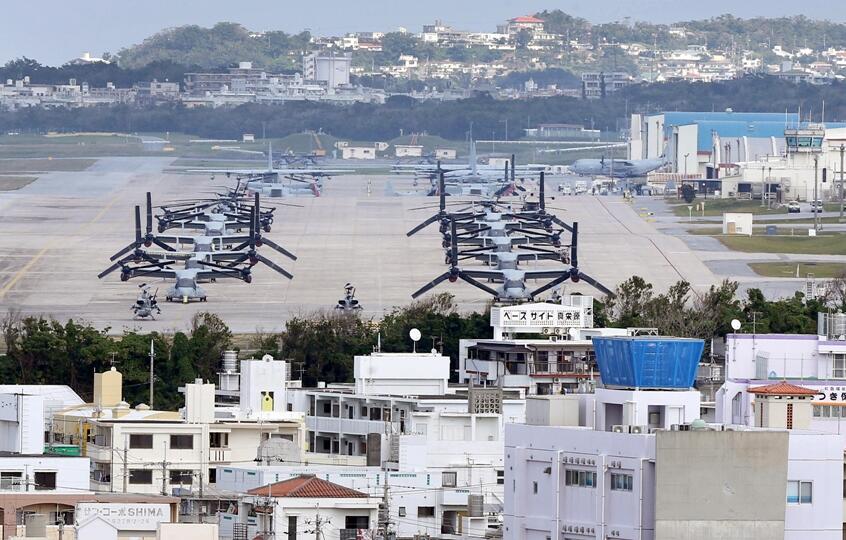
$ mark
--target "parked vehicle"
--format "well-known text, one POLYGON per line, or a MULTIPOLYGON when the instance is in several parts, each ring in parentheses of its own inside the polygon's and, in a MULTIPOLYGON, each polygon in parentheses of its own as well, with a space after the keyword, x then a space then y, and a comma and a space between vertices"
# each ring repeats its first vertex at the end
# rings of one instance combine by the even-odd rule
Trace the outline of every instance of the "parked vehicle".
POLYGON ((788 213, 799 213, 801 210, 800 204, 796 201, 790 201, 787 205, 787 209, 788 213))

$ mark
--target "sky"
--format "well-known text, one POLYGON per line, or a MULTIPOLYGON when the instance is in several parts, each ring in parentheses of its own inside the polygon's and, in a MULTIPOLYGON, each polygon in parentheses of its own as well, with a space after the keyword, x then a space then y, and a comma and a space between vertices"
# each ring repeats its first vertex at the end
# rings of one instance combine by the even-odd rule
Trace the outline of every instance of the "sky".
POLYGON ((418 33, 423 24, 439 19, 459 29, 493 31, 497 25, 511 17, 551 9, 559 9, 594 22, 606 22, 625 18, 664 23, 709 17, 729 12, 738 17, 771 16, 802 14, 812 18, 846 21, 846 2, 834 0, 707 0, 424 0, 294 0, 87 0, 80 2, 60 0, 23 1, 19 0, 0 0, 3 12, 0 21, 0 63, 24 56, 52 65, 61 64, 88 51, 98 55, 105 51, 114 53, 125 47, 138 43, 161 29, 189 24, 208 26, 221 21, 239 22, 251 30, 278 30, 296 32, 307 29, 318 35, 338 35, 353 31, 390 31, 402 27, 418 33))

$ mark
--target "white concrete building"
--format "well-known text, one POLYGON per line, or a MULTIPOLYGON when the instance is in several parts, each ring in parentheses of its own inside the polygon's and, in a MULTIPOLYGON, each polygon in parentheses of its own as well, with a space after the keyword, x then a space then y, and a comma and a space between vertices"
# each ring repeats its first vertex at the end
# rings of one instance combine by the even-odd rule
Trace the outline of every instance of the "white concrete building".
MULTIPOLYGON (((245 465, 219 468, 217 488, 228 492, 245 493, 259 487, 304 475, 312 475, 336 484, 365 493, 374 498, 384 497, 386 482, 390 499, 390 515, 397 537, 410 538, 416 535, 445 538, 455 538, 468 535, 482 537, 490 525, 498 526, 496 519, 488 516, 483 506, 467 504, 472 495, 479 495, 481 490, 489 487, 482 481, 474 481, 470 484, 460 481, 455 471, 387 471, 378 467, 313 466, 292 464, 267 466, 245 465), (479 515, 464 515, 471 511, 479 515)), ((505 481, 501 476, 496 481, 500 486, 505 481)))
POLYGON ((141 404, 132 409, 122 399, 122 375, 115 370, 95 375, 94 403, 71 408, 56 414, 53 423, 53 439, 59 442, 80 445, 83 455, 91 458, 91 490, 167 494, 177 490, 202 490, 204 486, 215 482, 216 466, 255 460, 260 456, 266 459, 300 459, 305 445, 305 433, 302 414, 286 411, 285 364, 266 356, 263 360, 246 360, 241 363, 240 401, 238 406, 215 406, 215 385, 198 381, 185 385, 185 407, 181 412, 157 411, 141 404))
POLYGON ((235 529, 240 525, 246 529, 247 538, 264 537, 294 539, 313 536, 327 540, 355 540, 369 534, 377 525, 379 499, 371 497, 364 493, 311 476, 299 476, 249 490, 239 501, 237 513, 224 513, 220 515, 220 535, 224 538, 233 538, 235 529))
MULTIPOLYGON (((842 502, 842 448, 837 436, 812 430, 798 409, 811 406, 810 401, 797 400, 793 425, 788 422, 788 414, 778 414, 783 396, 771 388, 774 409, 755 426, 709 425, 699 420, 699 393, 673 382, 673 389, 637 390, 637 382, 656 373, 667 383, 682 366, 694 367, 697 355, 688 355, 685 361, 670 354, 651 362, 648 357, 622 361, 600 355, 604 382, 612 375, 629 379, 633 388, 599 388, 594 396, 581 396, 578 425, 510 425, 506 427, 505 539, 619 538, 623 539, 706 538, 830 539, 841 538, 842 502)), ((683 378, 690 387, 695 369, 683 378)))

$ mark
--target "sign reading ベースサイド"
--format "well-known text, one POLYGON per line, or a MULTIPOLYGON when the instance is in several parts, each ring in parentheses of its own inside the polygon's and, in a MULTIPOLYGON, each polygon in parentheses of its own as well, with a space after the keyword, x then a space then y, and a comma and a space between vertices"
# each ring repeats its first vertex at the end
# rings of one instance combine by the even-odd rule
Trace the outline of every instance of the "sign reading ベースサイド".
POLYGON ((159 523, 170 522, 170 506, 166 504, 124 503, 78 503, 74 517, 77 523, 81 522, 91 515, 97 514, 119 530, 146 531, 155 531, 159 523))
POLYGON ((563 305, 547 303, 535 303, 501 307, 492 309, 491 318, 492 326, 511 333, 561 333, 570 328, 591 328, 593 324, 593 313, 592 302, 585 302, 584 305, 563 305))

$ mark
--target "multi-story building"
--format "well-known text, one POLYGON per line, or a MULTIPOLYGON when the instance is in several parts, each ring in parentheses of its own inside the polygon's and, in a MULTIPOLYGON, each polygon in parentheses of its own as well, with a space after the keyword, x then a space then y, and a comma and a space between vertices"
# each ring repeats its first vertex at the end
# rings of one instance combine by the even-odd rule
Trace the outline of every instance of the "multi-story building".
POLYGON ((534 303, 511 306, 495 307, 491 310, 492 339, 461 339, 459 350, 458 381, 462 383, 524 390, 527 395, 541 395, 591 391, 599 374, 591 340, 595 336, 621 336, 655 332, 650 329, 593 328, 593 298, 589 296, 572 295, 563 297, 559 303, 534 303), (520 338, 527 333, 530 338, 520 338))
POLYGON ((430 534, 453 534, 459 526, 486 529, 487 523, 482 515, 472 515, 475 519, 465 524, 458 515, 467 511, 470 495, 479 495, 479 501, 495 514, 501 512, 502 498, 504 422, 524 422, 526 401, 521 391, 469 386, 453 386, 448 383, 450 360, 434 351, 430 353, 375 353, 354 358, 354 384, 338 384, 306 389, 288 389, 292 410, 305 411, 310 451, 339 457, 363 457, 368 468, 382 468, 398 478, 425 478, 438 492, 437 479, 442 479, 445 491, 438 504, 410 503, 399 519, 415 514, 415 519, 425 523, 430 534))
POLYGON ((255 460, 264 455, 277 459, 300 459, 305 443, 302 415, 285 411, 285 363, 267 357, 261 360, 245 360, 241 362, 239 404, 230 406, 215 406, 215 385, 198 381, 185 385, 185 408, 180 412, 154 410, 142 403, 133 408, 122 400, 122 375, 115 370, 95 375, 94 402, 61 411, 54 416, 52 438, 57 442, 79 445, 83 454, 91 459, 91 490, 168 494, 178 489, 202 492, 204 487, 215 482, 216 466, 255 460))
POLYGON ((703 343, 696 340, 645 337, 641 338, 594 338, 603 386, 593 395, 572 396, 549 405, 561 414, 530 415, 529 421, 544 425, 510 425, 506 426, 505 515, 504 539, 561 539, 602 538, 639 539, 702 538, 841 539, 842 505, 842 448, 837 436, 809 429, 812 403, 807 394, 789 385, 764 386, 754 390, 761 397, 754 426, 710 425, 698 419, 700 394, 691 388, 703 343))

